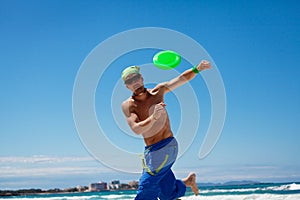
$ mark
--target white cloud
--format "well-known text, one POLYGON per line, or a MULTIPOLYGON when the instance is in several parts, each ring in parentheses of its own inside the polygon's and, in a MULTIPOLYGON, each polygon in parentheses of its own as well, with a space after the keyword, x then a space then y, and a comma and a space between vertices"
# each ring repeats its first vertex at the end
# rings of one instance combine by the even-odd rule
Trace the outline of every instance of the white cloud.
POLYGON ((3 163, 9 164, 20 163, 54 163, 73 162, 80 162, 89 161, 93 161, 95 160, 91 157, 60 157, 50 156, 38 155, 34 155, 36 156, 27 157, 23 156, 17 157, 0 157, 0 164, 3 163))
POLYGON ((0 178, 19 177, 47 177, 51 176, 72 175, 76 175, 93 174, 113 171, 106 168, 90 167, 75 167, 77 166, 71 167, 67 167, 69 166, 63 167, 58 167, 46 166, 44 167, 30 167, 26 168, 8 167, 0 167, 0 178))
POLYGON ((52 176, 75 175, 79 175, 100 173, 107 172, 112 172, 112 170, 104 166, 97 162, 91 157, 64 157, 42 156, 33 156, 31 157, 0 157, 0 178, 25 177, 47 177, 52 176))

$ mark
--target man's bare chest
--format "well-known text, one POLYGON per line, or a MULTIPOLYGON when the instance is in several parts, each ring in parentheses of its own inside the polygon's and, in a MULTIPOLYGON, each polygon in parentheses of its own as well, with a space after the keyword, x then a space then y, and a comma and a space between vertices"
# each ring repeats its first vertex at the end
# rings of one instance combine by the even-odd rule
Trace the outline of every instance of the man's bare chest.
POLYGON ((154 106, 164 101, 164 100, 162 95, 150 95, 144 100, 140 101, 136 101, 134 102, 135 106, 135 112, 138 116, 140 120, 144 120, 152 114, 154 110, 154 106))

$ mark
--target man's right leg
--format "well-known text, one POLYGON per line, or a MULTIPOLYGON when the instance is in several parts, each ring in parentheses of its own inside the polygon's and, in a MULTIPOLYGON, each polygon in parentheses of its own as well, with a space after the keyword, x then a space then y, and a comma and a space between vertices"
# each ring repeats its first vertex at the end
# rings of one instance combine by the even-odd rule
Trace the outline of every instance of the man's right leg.
POLYGON ((157 200, 159 192, 160 192, 160 188, 158 184, 159 180, 160 180, 159 177, 153 176, 148 173, 144 170, 143 169, 143 173, 141 177, 140 177, 138 190, 137 195, 135 198, 135 200, 157 200))

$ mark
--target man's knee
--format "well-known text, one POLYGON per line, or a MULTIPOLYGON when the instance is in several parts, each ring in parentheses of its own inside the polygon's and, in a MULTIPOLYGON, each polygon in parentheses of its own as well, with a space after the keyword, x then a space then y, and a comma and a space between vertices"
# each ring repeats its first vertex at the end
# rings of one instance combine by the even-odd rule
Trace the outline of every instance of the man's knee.
POLYGON ((157 200, 158 196, 158 195, 160 191, 159 187, 156 185, 152 185, 149 183, 147 184, 139 185, 137 196, 136 195, 135 200, 157 200))

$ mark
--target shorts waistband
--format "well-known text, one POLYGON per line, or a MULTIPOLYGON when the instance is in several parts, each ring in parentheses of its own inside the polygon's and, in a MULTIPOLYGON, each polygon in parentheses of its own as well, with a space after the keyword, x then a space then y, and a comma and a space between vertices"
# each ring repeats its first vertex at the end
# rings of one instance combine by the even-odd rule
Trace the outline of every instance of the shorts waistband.
POLYGON ((145 150, 154 151, 155 151, 167 145, 172 141, 175 140, 175 141, 177 140, 173 137, 169 137, 169 138, 164 139, 154 144, 147 146, 145 146, 145 150))

